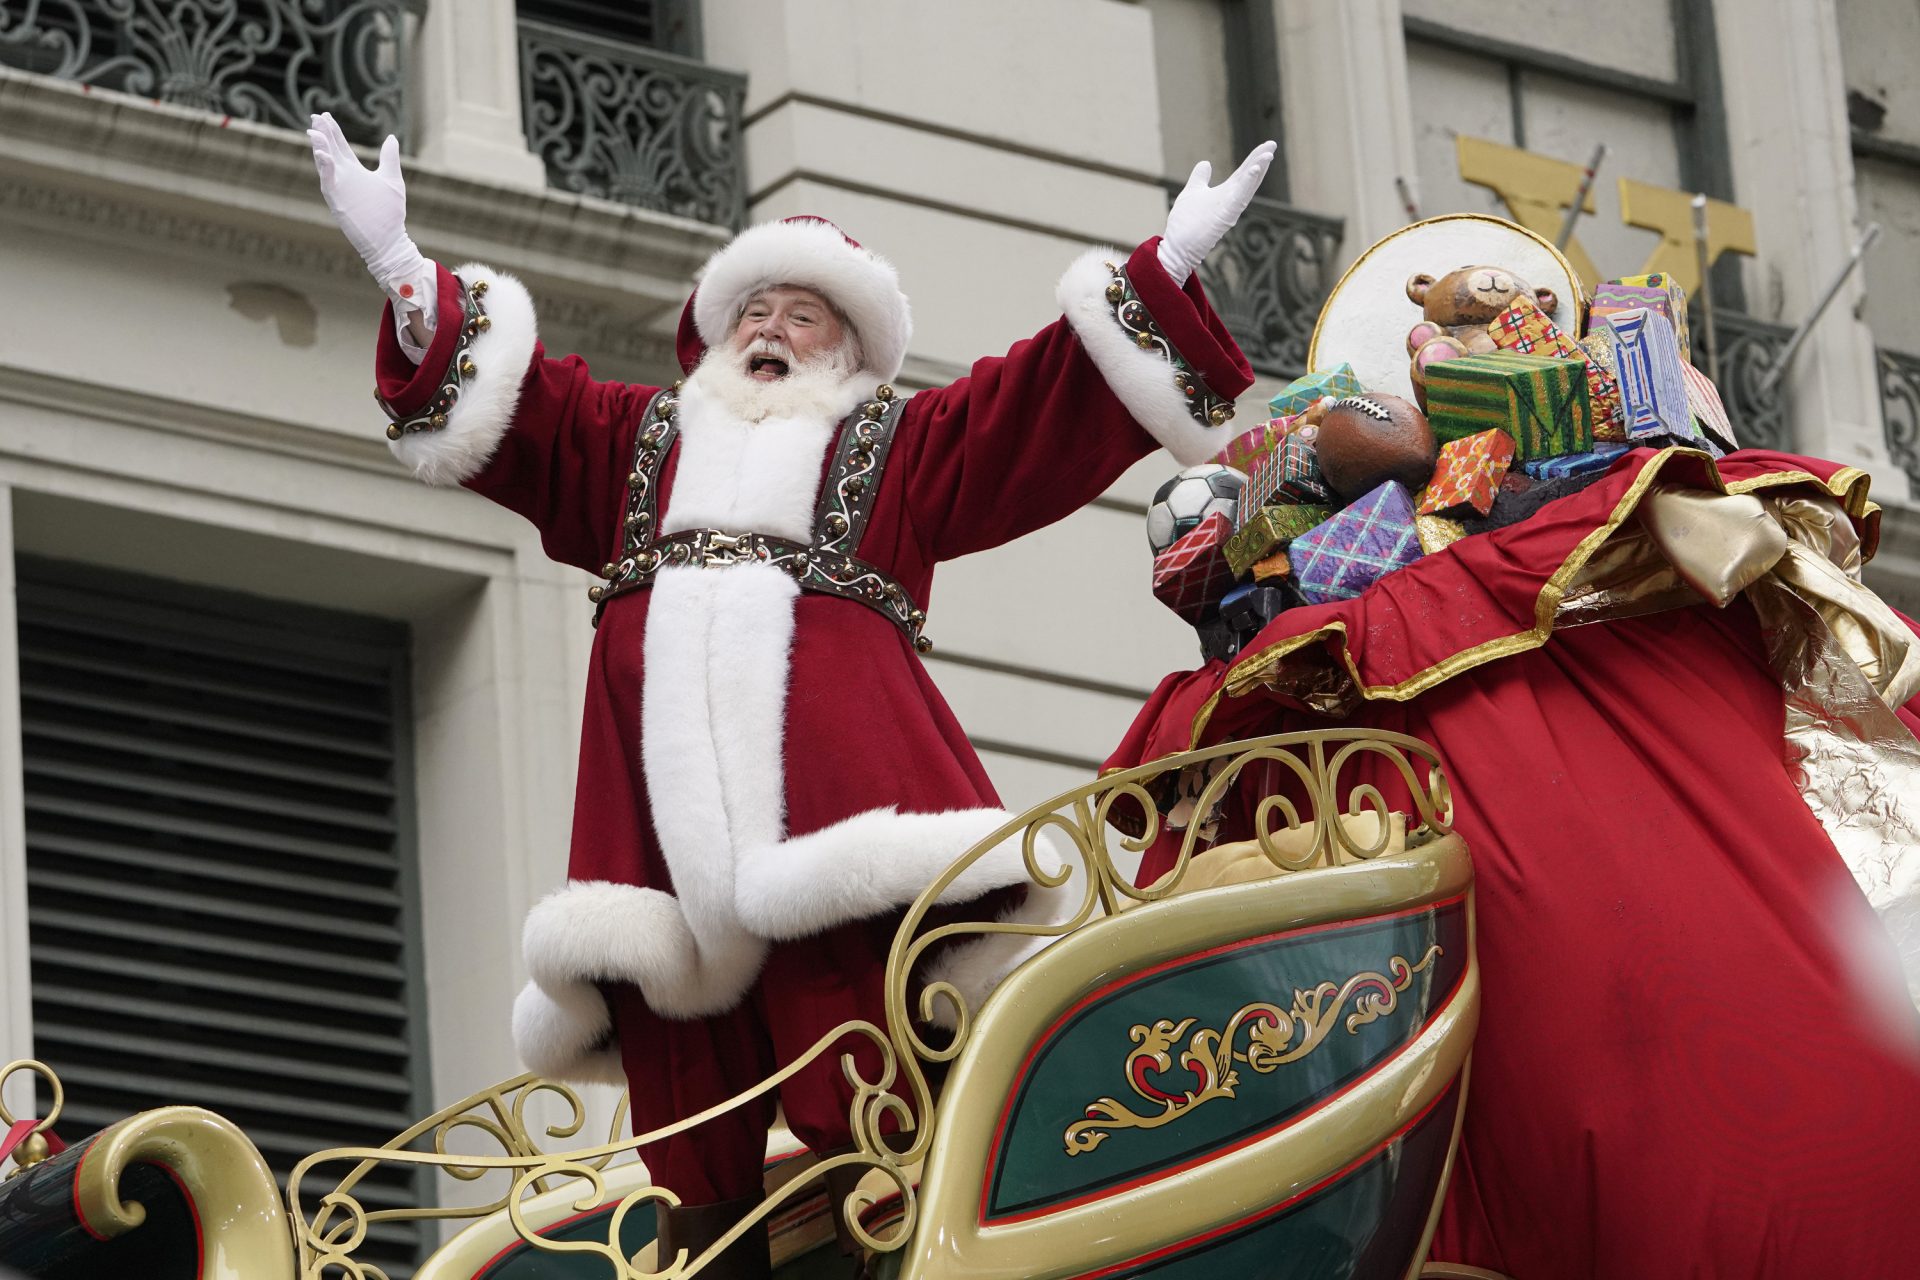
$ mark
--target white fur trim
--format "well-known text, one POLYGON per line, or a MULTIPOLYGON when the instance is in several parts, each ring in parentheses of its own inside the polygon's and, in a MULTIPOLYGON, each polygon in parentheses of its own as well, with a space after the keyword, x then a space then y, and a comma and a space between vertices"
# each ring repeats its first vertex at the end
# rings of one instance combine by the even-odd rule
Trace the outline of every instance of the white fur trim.
POLYGON ((608 1011, 598 989, 583 981, 560 984, 552 993, 530 981, 514 1002, 512 1029, 515 1046, 528 1069, 553 1079, 622 1085, 626 1082, 608 1011))
MULTIPOLYGON (((453 272, 468 286, 484 279, 489 287, 484 299, 490 327, 474 337, 467 351, 477 370, 464 384, 443 430, 406 434, 388 442, 391 452, 419 479, 430 485, 453 487, 483 470, 512 422, 538 335, 534 309, 528 290, 514 277, 478 263, 467 263, 453 272)), ((441 323, 458 322, 457 316, 441 316, 441 323)))
MULTIPOLYGON (((923 975, 927 983, 946 982, 954 986, 971 1012, 977 1015, 985 1000, 1012 971, 1056 940, 1057 935, 1032 935, 1016 933, 992 933, 961 942, 940 953, 927 965, 923 975)), ((1030 884, 1023 902, 999 915, 999 922, 1034 925, 1061 925, 1072 919, 1084 904, 1088 887, 1084 870, 1076 863, 1075 873, 1062 885, 1050 888, 1030 884)), ((935 1023, 951 1028, 954 1024, 951 1003, 938 999, 932 1007, 935 1023)))
MULTIPOLYGON (((774 940, 807 937, 855 920, 876 916, 909 904, 957 858, 1013 816, 1004 810, 988 808, 927 813, 900 813, 889 807, 862 812, 821 830, 772 845, 749 849, 740 860, 735 892, 741 920, 756 933, 774 940)), ((1028 882, 1021 832, 1017 830, 964 870, 938 899, 943 904, 967 902, 998 888, 1028 882)), ((1065 860, 1050 831, 1039 835, 1043 867, 1058 867, 1065 860)))
POLYGON ((1232 438, 1231 426, 1203 426, 1190 415, 1185 398, 1174 382, 1172 368, 1158 349, 1140 349, 1118 324, 1104 293, 1112 277, 1105 263, 1122 261, 1126 256, 1113 249, 1093 249, 1076 259, 1060 279, 1056 296, 1067 321, 1113 392, 1137 422, 1184 465, 1194 465, 1215 456, 1232 438))
POLYGON ((701 386, 698 372, 684 386, 677 413, 680 441, 674 480, 660 527, 663 533, 700 528, 779 535, 804 544, 811 540, 814 508, 823 472, 823 463, 841 418, 859 404, 871 387, 867 382, 849 382, 815 413, 748 423, 737 416, 721 399, 701 386))
POLYGON ((748 229, 712 255, 705 266, 694 298, 694 326, 709 349, 724 345, 743 306, 754 293, 776 284, 800 285, 821 293, 846 315, 858 335, 867 366, 886 380, 898 376, 912 336, 911 310, 893 265, 868 249, 854 247, 837 228, 820 221, 767 222, 748 229))

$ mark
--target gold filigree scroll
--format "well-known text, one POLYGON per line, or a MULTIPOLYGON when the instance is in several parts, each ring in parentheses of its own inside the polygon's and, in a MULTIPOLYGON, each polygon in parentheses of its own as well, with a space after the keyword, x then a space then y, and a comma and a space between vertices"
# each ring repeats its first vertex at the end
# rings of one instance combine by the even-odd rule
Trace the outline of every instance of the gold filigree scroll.
POLYGON ((1116 1129, 1155 1129, 1179 1120, 1210 1101, 1235 1097, 1240 1078, 1235 1063, 1244 1063, 1257 1074, 1268 1074, 1282 1066, 1304 1059, 1325 1043, 1350 999, 1354 1009, 1343 1021, 1349 1035, 1393 1011, 1415 975, 1427 969, 1444 950, 1435 943, 1416 964, 1397 954, 1389 960, 1386 973, 1364 971, 1338 983, 1326 981, 1313 987, 1295 989, 1289 1009, 1265 1001, 1248 1004, 1235 1013, 1222 1031, 1206 1027, 1192 1033, 1178 1063, 1195 1077, 1196 1086, 1175 1095, 1153 1080, 1174 1068, 1173 1048, 1198 1019, 1158 1019, 1150 1026, 1138 1023, 1128 1032, 1136 1047, 1128 1053, 1123 1070, 1129 1086, 1138 1096, 1159 1109, 1140 1112, 1114 1097, 1103 1097, 1085 1107, 1085 1117, 1068 1126, 1064 1135, 1066 1153, 1071 1157, 1094 1150, 1116 1129))

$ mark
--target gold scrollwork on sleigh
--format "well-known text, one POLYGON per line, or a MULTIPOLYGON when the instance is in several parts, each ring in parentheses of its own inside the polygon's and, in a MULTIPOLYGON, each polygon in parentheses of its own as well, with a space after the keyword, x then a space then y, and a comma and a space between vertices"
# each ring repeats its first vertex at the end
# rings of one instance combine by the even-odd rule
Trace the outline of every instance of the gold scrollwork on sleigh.
POLYGON ((1071 1157, 1095 1150, 1115 1129, 1155 1129, 1179 1120, 1210 1101, 1234 1097, 1240 1080, 1237 1063, 1263 1075, 1305 1058, 1324 1044, 1350 999, 1354 1008, 1344 1021, 1349 1035, 1395 1010, 1415 975, 1427 969, 1443 950, 1435 943, 1416 964, 1397 954, 1390 959, 1386 973, 1366 971, 1338 983, 1330 981, 1295 990, 1289 1009, 1265 1001, 1248 1004, 1235 1013, 1222 1031, 1204 1027, 1194 1032, 1179 1057, 1179 1065, 1193 1074, 1199 1084, 1178 1094, 1165 1091, 1149 1077, 1169 1072, 1174 1066, 1172 1050, 1198 1018, 1164 1019, 1131 1027, 1129 1034, 1136 1046, 1127 1056, 1123 1070, 1130 1089, 1159 1110, 1142 1112, 1113 1097, 1102 1097, 1086 1106, 1085 1117, 1069 1125, 1064 1135, 1066 1153, 1071 1157))

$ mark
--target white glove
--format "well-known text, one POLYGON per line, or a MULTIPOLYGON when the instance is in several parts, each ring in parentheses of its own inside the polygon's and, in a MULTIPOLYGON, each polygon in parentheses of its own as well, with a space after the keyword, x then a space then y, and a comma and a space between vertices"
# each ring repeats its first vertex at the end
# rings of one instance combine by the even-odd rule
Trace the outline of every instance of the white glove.
POLYGON ((406 192, 399 164, 397 138, 389 134, 380 150, 378 168, 369 171, 361 162, 329 113, 312 116, 308 136, 325 201, 346 238, 361 255, 378 285, 394 300, 397 318, 405 318, 408 308, 418 310, 428 331, 434 326, 438 274, 405 231, 406 192))
POLYGON ((1228 179, 1217 186, 1208 186, 1212 173, 1210 161, 1198 162, 1172 206, 1158 251, 1159 262, 1177 285, 1184 285, 1201 262, 1235 224, 1261 184, 1278 146, 1271 140, 1255 148, 1228 179))

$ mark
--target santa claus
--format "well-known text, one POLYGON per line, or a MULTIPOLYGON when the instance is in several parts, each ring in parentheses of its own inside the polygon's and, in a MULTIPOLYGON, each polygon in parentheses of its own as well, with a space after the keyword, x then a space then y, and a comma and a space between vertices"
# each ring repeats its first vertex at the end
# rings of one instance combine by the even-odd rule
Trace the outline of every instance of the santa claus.
MULTIPOLYGON (((324 114, 309 131, 326 202, 390 300, 375 361, 393 453, 426 483, 466 486, 532 520, 552 558, 599 573, 568 884, 533 909, 523 938, 531 980, 514 1008, 515 1043, 537 1072, 628 1083, 636 1133, 668 1124, 752 1086, 846 1019, 883 1020, 882 974, 897 914, 957 856, 1010 817, 918 657, 933 566, 1028 534, 1077 510, 1158 444, 1187 464, 1216 453, 1250 369, 1195 280, 1195 267, 1245 209, 1274 153, 1264 144, 1218 187, 1203 162, 1172 205, 1165 232, 1127 254, 1096 248, 1071 263, 1057 286, 1063 317, 951 385, 907 396, 891 387, 911 344, 911 315, 893 266, 819 218, 750 227, 710 258, 681 319, 677 351, 687 378, 666 388, 595 381, 581 359, 546 355, 527 290, 511 275, 477 262, 450 270, 424 259, 404 230, 405 191, 392 137, 368 171, 324 114)), ((662 1212, 663 1247, 701 1250, 758 1200, 771 1097, 642 1150, 653 1175, 684 1202, 662 1212)), ((818 1152, 847 1145, 849 1088, 832 1053, 783 1084, 778 1097, 792 1131, 818 1152)), ((968 870, 944 900, 991 910, 1026 873, 1013 843, 968 870)), ((978 1000, 1008 958, 977 947, 947 956, 944 977, 978 1000)), ((726 1258, 730 1274, 765 1273, 766 1241, 749 1237, 726 1258)), ((1034 893, 1017 910, 1040 914, 1053 905, 1034 893)))

